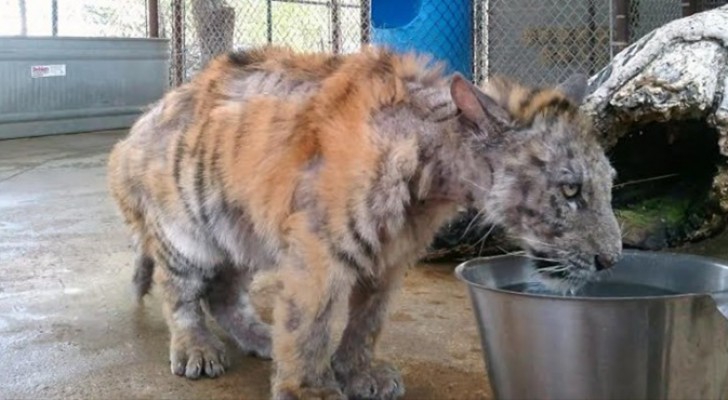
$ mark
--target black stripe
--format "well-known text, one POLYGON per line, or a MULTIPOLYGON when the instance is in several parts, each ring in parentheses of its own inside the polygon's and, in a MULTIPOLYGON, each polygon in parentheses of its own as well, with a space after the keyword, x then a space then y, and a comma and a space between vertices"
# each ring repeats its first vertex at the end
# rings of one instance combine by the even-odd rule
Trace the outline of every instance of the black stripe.
POLYGON ((176 257, 177 252, 171 249, 166 245, 162 245, 160 242, 160 246, 158 249, 157 254, 161 259, 165 267, 172 272, 175 276, 187 276, 189 272, 179 267, 179 262, 177 256, 176 257))
POLYGON ((336 55, 329 57, 324 64, 324 69, 327 71, 326 75, 330 75, 334 73, 343 64, 343 60, 340 56, 336 55))
POLYGON ((431 108, 430 111, 431 113, 435 113, 449 106, 451 104, 448 102, 444 102, 446 103, 442 103, 431 108))
POLYGON ((579 209, 583 209, 587 208, 587 204, 585 200, 581 197, 578 197, 576 201, 578 210, 579 209))
POLYGON ((184 136, 180 136, 176 145, 177 146, 175 150, 173 169, 173 176, 176 183, 178 187, 181 179, 181 161, 184 155, 185 145, 184 140, 184 136))
MULTIPOLYGON (((356 84, 352 81, 348 81, 343 91, 340 91, 338 95, 333 99, 332 98, 331 104, 336 105, 342 105, 347 103, 351 97, 355 95, 356 84)), ((312 105, 315 104, 315 99, 312 103, 312 105)))
POLYGON ((201 200, 204 199, 204 179, 205 145, 204 136, 211 121, 208 117, 204 121, 198 130, 196 140, 190 153, 191 158, 197 157, 196 161, 195 174, 193 184, 194 190, 194 194, 197 204, 197 213, 193 213, 192 215, 199 215, 199 220, 203 225, 207 225, 207 217, 201 200))
POLYGON ((168 264, 173 264, 178 265, 184 267, 192 267, 192 263, 183 255, 176 251, 166 239, 158 238, 160 246, 160 251, 164 252, 165 258, 168 264))
POLYGON ((566 99, 558 97, 553 97, 542 109, 553 109, 557 112, 564 112, 569 110, 573 107, 571 103, 566 99))
POLYGON ((247 123, 246 118, 248 113, 242 113, 238 122, 238 128, 235 133, 233 148, 233 158, 237 156, 240 150, 243 137, 246 135, 247 131, 246 127, 247 123))
POLYGON ((551 207, 554 211, 556 218, 559 219, 563 218, 563 214, 562 210, 557 201, 556 195, 552 194, 549 199, 549 203, 551 207))
POLYGON ((361 249, 366 257, 370 260, 373 260, 375 253, 373 244, 364 238, 358 230, 356 226, 356 222, 354 218, 350 218, 348 226, 354 239, 357 244, 361 249))
POLYGON ((355 256, 344 250, 339 248, 338 249, 336 245, 332 245, 331 253, 337 258, 338 262, 339 261, 345 265, 350 267, 354 269, 358 275, 362 275, 365 270, 365 268, 356 260, 355 256))
POLYGON ((459 115, 460 114, 456 112, 456 113, 442 117, 432 120, 432 122, 437 123, 445 122, 453 119, 459 115))
POLYGON ((535 96, 537 94, 541 91, 540 90, 531 88, 527 93, 526 93, 524 98, 521 99, 518 106, 518 110, 523 110, 527 108, 530 104, 535 96))
POLYGON ((410 90, 410 94, 414 96, 418 94, 420 92, 428 88, 429 87, 423 86, 419 86, 410 90))
POLYGON ((222 137, 218 134, 214 143, 212 158, 210 168, 210 172, 211 180, 214 180, 220 193, 220 200, 222 212, 225 213, 228 207, 228 200, 226 196, 225 185, 220 168, 221 148, 220 142, 222 137))
POLYGON ((221 174, 219 163, 221 158, 220 147, 221 136, 219 133, 214 140, 210 168, 210 172, 211 180, 214 179, 216 183, 222 186, 223 184, 223 180, 221 174))
POLYGON ((306 83, 306 81, 302 80, 293 80, 292 82, 291 80, 289 91, 291 93, 295 93, 296 90, 300 87, 306 83))
POLYGON ((203 142, 200 146, 196 167, 196 171, 194 184, 197 204, 199 210, 200 218, 205 226, 208 224, 209 220, 205 205, 205 199, 206 195, 204 174, 205 168, 205 164, 204 166, 206 149, 203 142))
MULTIPOLYGON (((229 209, 228 200, 226 196, 225 187, 221 174, 219 163, 220 155, 220 147, 221 135, 217 134, 214 141, 209 169, 209 180, 208 184, 212 189, 216 188, 220 195, 219 204, 219 209, 218 213, 222 215, 222 218, 228 218, 227 213, 229 209)), ((216 236, 213 233, 210 237, 214 244, 223 254, 225 258, 229 260, 232 257, 228 250, 218 241, 216 236)), ((205 214, 209 218, 209 214, 205 214)))
POLYGON ((517 207, 517 211, 522 214, 528 217, 533 218, 537 216, 537 212, 535 210, 523 205, 518 205, 517 207))
POLYGON ((188 271, 183 271, 176 267, 175 267, 173 262, 170 262, 167 255, 162 253, 161 250, 157 252, 157 257, 159 257, 162 262, 164 268, 170 272, 173 275, 177 277, 184 278, 188 277, 189 275, 188 271))
POLYGON ((374 61, 374 65, 370 68, 370 77, 381 77, 383 78, 393 76, 394 72, 394 68, 392 62, 393 54, 387 51, 382 53, 380 57, 374 61))
POLYGON ((527 198, 530 192, 531 187, 531 183, 528 181, 523 181, 521 184, 521 193, 522 199, 523 199, 527 198))
POLYGON ((257 60, 253 57, 252 57, 250 53, 245 51, 235 51, 228 53, 228 61, 232 64, 238 67, 242 68, 248 66, 257 60))
POLYGON ((269 121, 269 124, 271 131, 281 131, 285 128, 287 123, 289 120, 281 108, 275 108, 274 112, 269 121))
POLYGON ((181 135, 177 143, 177 147, 175 153, 173 168, 173 174, 176 188, 187 215, 190 220, 194 220, 194 213, 188 201, 181 183, 181 166, 185 151, 186 144, 184 135, 181 135))
POLYGON ((154 227, 155 233, 155 238, 156 238, 161 250, 165 252, 167 261, 172 261, 174 264, 189 268, 194 268, 195 264, 185 256, 175 249, 164 234, 161 228, 157 223, 154 227))
POLYGON ((276 81, 274 85, 273 86, 274 88, 279 86, 284 79, 284 77, 283 75, 279 73, 276 81))
POLYGON ((540 168, 544 168, 546 165, 546 163, 535 155, 532 155, 531 158, 531 162, 535 167, 540 168))

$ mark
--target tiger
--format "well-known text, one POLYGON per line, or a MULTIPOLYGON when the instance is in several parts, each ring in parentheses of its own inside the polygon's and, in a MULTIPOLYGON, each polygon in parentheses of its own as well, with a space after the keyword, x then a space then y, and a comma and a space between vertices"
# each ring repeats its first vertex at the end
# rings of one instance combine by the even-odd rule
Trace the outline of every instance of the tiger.
POLYGON ((133 283, 140 302, 154 284, 161 289, 165 319, 170 335, 169 357, 171 373, 193 379, 223 375, 228 364, 223 344, 205 323, 205 315, 211 316, 246 354, 273 360, 270 395, 274 399, 396 399, 406 393, 402 375, 391 362, 375 359, 375 348, 386 320, 391 298, 401 287, 405 272, 420 260, 438 231, 464 208, 476 208, 485 222, 501 226, 530 257, 545 283, 588 281, 620 260, 622 249, 620 229, 611 206, 611 186, 616 174, 588 120, 579 110, 587 91, 587 76, 578 73, 553 86, 530 87, 503 76, 492 76, 479 87, 459 72, 450 72, 445 63, 420 52, 399 52, 374 44, 348 54, 298 51, 271 45, 221 53, 186 83, 171 89, 139 117, 126 136, 114 145, 108 159, 108 186, 114 202, 131 234, 135 251, 133 283), (264 322, 250 300, 250 283, 261 273, 271 274, 275 294, 271 324, 264 322), (333 322, 335 313, 344 313, 345 325, 338 328, 333 322))

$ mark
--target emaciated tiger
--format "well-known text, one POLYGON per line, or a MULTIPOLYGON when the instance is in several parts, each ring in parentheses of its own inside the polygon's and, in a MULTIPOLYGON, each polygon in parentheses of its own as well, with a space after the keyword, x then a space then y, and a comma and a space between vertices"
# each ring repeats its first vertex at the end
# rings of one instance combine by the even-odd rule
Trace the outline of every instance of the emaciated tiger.
POLYGON ((402 280, 405 270, 422 256, 439 228, 467 206, 480 209, 485 221, 502 226, 534 258, 544 280, 557 284, 587 279, 616 262, 621 256, 621 234, 611 206, 611 186, 615 174, 579 106, 587 90, 585 76, 576 75, 554 88, 528 88, 504 78, 491 78, 481 89, 425 57, 372 47, 347 55, 297 53, 281 47, 267 47, 221 55, 190 81, 170 91, 136 122, 128 136, 114 147, 109 163, 110 190, 133 234, 137 254, 134 280, 140 299, 149 291, 153 276, 163 294, 164 311, 171 335, 170 356, 172 373, 193 378, 223 374, 226 364, 222 342, 205 326, 205 309, 246 352, 274 359, 273 399, 397 398, 405 392, 401 377, 395 366, 373 360, 374 348, 383 325, 389 299, 402 280), (260 271, 274 272, 276 295, 271 329, 257 314, 248 295, 250 280, 260 271), (347 326, 336 335, 331 317, 339 309, 348 314, 347 326))

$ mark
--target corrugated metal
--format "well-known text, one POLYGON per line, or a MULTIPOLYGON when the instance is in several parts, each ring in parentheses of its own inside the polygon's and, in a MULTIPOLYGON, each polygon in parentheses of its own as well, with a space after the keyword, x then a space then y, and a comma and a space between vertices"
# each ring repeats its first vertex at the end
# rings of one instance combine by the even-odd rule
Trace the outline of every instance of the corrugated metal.
POLYGON ((168 88, 168 65, 169 55, 167 39, 85 38, 68 38, 0 37, 0 139, 110 129, 126 128, 130 126, 145 106, 161 97, 168 88), (31 77, 32 66, 65 65, 65 76, 31 77))

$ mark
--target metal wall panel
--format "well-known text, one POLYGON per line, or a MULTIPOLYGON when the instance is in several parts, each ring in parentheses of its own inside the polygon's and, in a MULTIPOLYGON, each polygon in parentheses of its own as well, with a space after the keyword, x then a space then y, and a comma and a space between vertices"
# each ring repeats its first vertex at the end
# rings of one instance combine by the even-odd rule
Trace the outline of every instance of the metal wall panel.
POLYGON ((127 128, 133 123, 144 107, 160 98, 168 88, 169 51, 167 39, 87 38, 53 37, 0 37, 0 139, 80 132, 98 130, 127 128))

